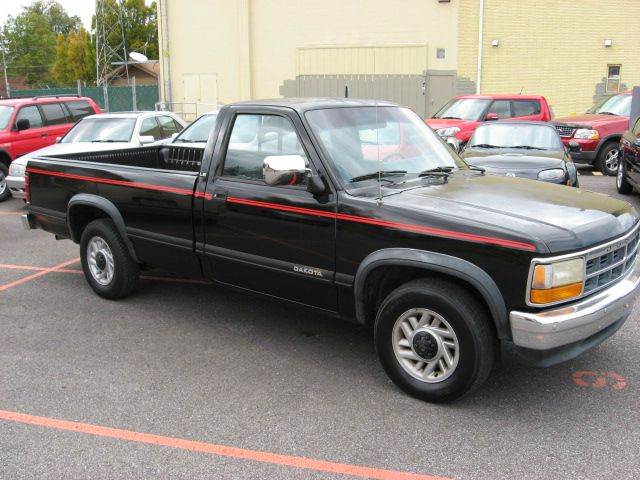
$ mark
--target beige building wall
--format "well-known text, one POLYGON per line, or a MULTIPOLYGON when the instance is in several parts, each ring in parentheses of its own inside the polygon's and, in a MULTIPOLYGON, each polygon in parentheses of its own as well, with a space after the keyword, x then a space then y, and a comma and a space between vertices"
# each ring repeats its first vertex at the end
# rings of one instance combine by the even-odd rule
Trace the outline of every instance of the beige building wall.
MULTIPOLYGON (((608 65, 621 65, 621 81, 629 88, 640 83, 640 56, 637 51, 640 41, 640 1, 622 0, 582 0, 578 6, 574 0, 485 0, 481 93, 517 93, 540 94, 546 96, 557 116, 582 113, 593 104, 594 100, 602 96, 608 65), (604 39, 613 39, 613 47, 604 47, 604 39), (492 39, 500 43, 496 48, 491 45, 492 39)), ((476 82, 479 0, 463 0, 459 9, 458 74, 476 82)))
POLYGON ((425 69, 442 70, 455 70, 457 62, 458 5, 462 0, 443 2, 434 0, 163 0, 158 6, 167 10, 167 36, 160 25, 161 46, 163 35, 168 37, 168 48, 161 53, 166 57, 163 72, 170 70, 172 101, 177 102, 197 100, 195 80, 188 75, 207 75, 205 82, 216 81, 215 95, 218 102, 225 103, 250 98, 278 97, 284 81, 292 81, 300 74, 337 74, 352 73, 423 74, 425 69), (445 48, 444 58, 437 58, 437 48, 445 48))

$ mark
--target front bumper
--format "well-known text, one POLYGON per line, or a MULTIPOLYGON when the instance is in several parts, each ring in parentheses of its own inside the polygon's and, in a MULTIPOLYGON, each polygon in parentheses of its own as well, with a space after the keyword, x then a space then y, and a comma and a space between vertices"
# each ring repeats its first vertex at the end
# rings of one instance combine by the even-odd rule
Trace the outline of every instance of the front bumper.
POLYGON ((11 194, 15 198, 19 198, 23 199, 26 198, 25 188, 25 178, 17 176, 6 176, 6 182, 11 194))
POLYGON ((601 335, 607 330, 613 334, 616 329, 612 328, 616 323, 618 328, 630 314, 640 286, 640 257, 638 257, 633 268, 626 277, 610 287, 575 303, 535 313, 515 311, 510 312, 510 321, 514 346, 539 352, 538 358, 544 351, 558 353, 560 348, 581 345, 585 347, 567 359, 576 356, 586 349, 594 347, 610 335, 601 335), (592 341, 597 338, 601 339, 597 343, 592 341))
POLYGON ((572 160, 576 163, 586 163, 590 164, 595 161, 597 149, 599 144, 599 140, 581 139, 569 138, 563 137, 562 140, 563 144, 567 147, 569 146, 569 142, 574 141, 579 145, 580 149, 579 151, 570 153, 572 160))

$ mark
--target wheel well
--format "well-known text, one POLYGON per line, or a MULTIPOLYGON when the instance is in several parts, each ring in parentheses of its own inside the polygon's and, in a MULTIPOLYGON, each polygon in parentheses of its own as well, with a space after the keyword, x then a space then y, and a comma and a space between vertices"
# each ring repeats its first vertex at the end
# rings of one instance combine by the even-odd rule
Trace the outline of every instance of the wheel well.
POLYGON ((596 155, 596 157, 600 155, 600 153, 605 146, 610 143, 619 143, 621 139, 621 135, 614 135, 612 136, 607 138, 602 142, 598 148, 596 155))
POLYGON ((0 151, 0 163, 4 164, 7 168, 9 168, 11 161, 11 160, 8 154, 5 152, 1 150, 0 151))
POLYGON ((383 300, 394 290, 400 286, 412 280, 423 278, 442 278, 454 283, 464 288, 476 298, 485 309, 489 317, 493 318, 489 307, 486 301, 480 292, 470 283, 454 275, 450 275, 440 272, 417 267, 401 266, 390 266, 381 266, 374 269, 368 274, 365 280, 363 291, 364 295, 365 315, 366 324, 373 324, 378 310, 383 300))
POLYGON ((110 218, 104 211, 96 207, 88 205, 76 205, 70 210, 68 219, 70 232, 72 240, 79 244, 82 233, 88 224, 94 220, 102 218, 110 218))

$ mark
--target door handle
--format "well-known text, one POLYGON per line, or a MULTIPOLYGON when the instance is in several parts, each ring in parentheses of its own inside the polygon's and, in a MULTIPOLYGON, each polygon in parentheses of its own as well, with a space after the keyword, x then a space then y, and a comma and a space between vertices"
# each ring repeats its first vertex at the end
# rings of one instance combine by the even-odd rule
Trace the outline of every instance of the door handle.
POLYGON ((219 200, 226 201, 228 196, 228 191, 218 190, 213 192, 213 198, 219 200))
POLYGON ((47 137, 49 136, 48 133, 41 133, 41 135, 39 136, 43 137, 47 137))

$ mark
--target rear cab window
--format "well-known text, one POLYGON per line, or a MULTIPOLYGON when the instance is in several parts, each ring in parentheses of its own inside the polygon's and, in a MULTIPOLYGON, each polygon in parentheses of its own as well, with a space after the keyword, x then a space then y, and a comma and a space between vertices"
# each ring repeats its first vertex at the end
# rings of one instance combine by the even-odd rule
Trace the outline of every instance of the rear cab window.
POLYGON ((43 120, 40 111, 36 105, 28 105, 20 108, 16 116, 15 124, 17 124, 19 120, 25 119, 29 120, 29 127, 30 129, 43 127, 43 120))
POLYGON ((60 125, 70 123, 70 120, 64 110, 60 103, 46 103, 38 105, 40 108, 44 116, 46 124, 49 126, 60 125))
POLYGON ((539 100, 513 100, 512 105, 513 117, 520 117, 536 115, 541 114, 541 108, 539 100))

